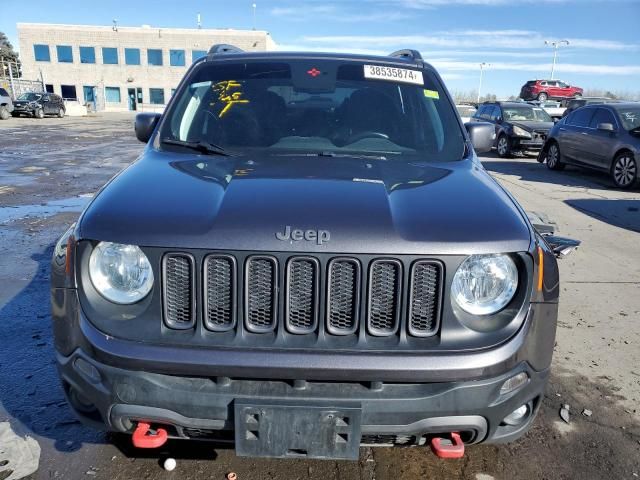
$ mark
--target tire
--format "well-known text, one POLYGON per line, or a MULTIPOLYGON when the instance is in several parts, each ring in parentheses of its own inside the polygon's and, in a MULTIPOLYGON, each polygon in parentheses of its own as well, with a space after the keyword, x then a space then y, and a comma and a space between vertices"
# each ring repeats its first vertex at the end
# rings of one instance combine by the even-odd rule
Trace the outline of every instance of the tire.
POLYGON ((57 116, 60 118, 64 118, 66 112, 64 108, 59 108, 57 116))
POLYGON ((36 118, 41 119, 43 119, 45 115, 44 114, 44 110, 41 108, 39 108, 33 112, 33 116, 36 118))
POLYGON ((549 95, 548 95, 544 92, 540 92, 538 95, 538 101, 539 99, 542 103, 543 102, 549 99, 549 95))
POLYGON ((0 106, 0 120, 7 120, 11 116, 6 106, 0 106))
POLYGON ((546 164, 548 169, 557 171, 565 169, 565 164, 561 161, 562 157, 559 146, 556 142, 552 142, 547 151, 546 160, 546 164))
POLYGON ((628 152, 622 152, 615 157, 611 168, 611 176, 616 187, 623 189, 629 189, 635 184, 638 178, 638 164, 632 153, 628 152))
POLYGON ((511 147, 509 139, 505 134, 501 134, 497 142, 496 147, 498 155, 502 158, 509 158, 512 156, 511 147))
POLYGON ((20 114, 18 113, 13 112, 11 113, 12 117, 16 118, 20 116, 20 114))

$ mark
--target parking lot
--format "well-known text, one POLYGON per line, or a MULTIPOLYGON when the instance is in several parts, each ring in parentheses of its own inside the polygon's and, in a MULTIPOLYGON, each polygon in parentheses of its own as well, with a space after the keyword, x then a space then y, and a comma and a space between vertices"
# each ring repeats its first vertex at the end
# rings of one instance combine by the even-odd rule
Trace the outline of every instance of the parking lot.
POLYGON ((127 439, 96 432, 78 424, 66 404, 55 371, 49 314, 49 262, 55 241, 75 218, 92 195, 111 177, 134 160, 144 147, 134 137, 131 114, 105 114, 91 117, 33 119, 15 117, 0 123, 0 334, 0 425, 7 421, 18 435, 33 437, 40 445, 39 471, 29 478, 165 479, 223 479, 230 470, 237 473, 239 479, 352 479, 445 478, 486 479, 540 478, 633 479, 640 475, 640 187, 627 191, 614 190, 607 176, 570 167, 561 172, 550 171, 530 156, 502 159, 491 153, 481 158, 486 169, 518 199, 525 209, 543 213, 556 223, 559 234, 582 240, 582 248, 561 262, 561 304, 552 376, 541 411, 533 429, 519 442, 502 446, 472 446, 462 460, 440 460, 425 448, 362 448, 359 462, 242 459, 235 456, 233 450, 207 444, 168 444, 159 451, 133 451, 127 439), (176 458, 179 464, 173 473, 164 472, 159 461, 169 456, 176 458), (561 405, 570 404, 569 423, 559 417, 561 405))

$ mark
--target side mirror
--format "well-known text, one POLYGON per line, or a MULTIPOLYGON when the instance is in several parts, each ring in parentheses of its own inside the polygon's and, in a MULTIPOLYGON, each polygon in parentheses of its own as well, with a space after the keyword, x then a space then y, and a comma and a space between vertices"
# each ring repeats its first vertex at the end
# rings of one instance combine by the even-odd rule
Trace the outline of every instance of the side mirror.
POLYGON ((562 258, 567 256, 578 248, 582 241, 574 240, 569 238, 552 235, 543 235, 543 237, 549 245, 557 258, 562 258))
POLYGON ((485 153, 491 151, 494 142, 495 134, 495 128, 493 124, 485 122, 475 122, 471 123, 466 123, 465 126, 472 144, 476 153, 485 153))
POLYGON ((597 129, 601 131, 610 132, 616 131, 612 123, 600 123, 597 125, 597 129))
POLYGON ((136 115, 135 122, 135 131, 137 139, 143 143, 147 143, 151 137, 154 131, 161 116, 159 113, 140 113, 136 115))

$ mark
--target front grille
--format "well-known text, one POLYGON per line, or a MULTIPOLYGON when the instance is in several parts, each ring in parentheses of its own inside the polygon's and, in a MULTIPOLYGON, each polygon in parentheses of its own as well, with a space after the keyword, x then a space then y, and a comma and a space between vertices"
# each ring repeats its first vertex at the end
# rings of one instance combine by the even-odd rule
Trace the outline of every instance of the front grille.
POLYGON ((164 257, 164 284, 163 288, 164 298, 164 314, 165 322, 170 328, 179 329, 191 328, 195 322, 194 267, 194 261, 191 256, 183 254, 170 254, 164 257))
POLYGON ((250 331, 258 333, 271 331, 275 328, 276 316, 277 274, 277 266, 276 259, 271 257, 250 257, 247 262, 246 268, 245 289, 245 309, 246 323, 247 327, 250 331))
POLYGON ((335 335, 343 335, 353 333, 357 329, 358 323, 358 311, 359 305, 358 300, 360 285, 360 270, 358 261, 348 259, 335 259, 330 263, 328 271, 329 280, 327 308, 328 312, 327 317, 327 328, 329 332, 335 335))
POLYGON ((204 273, 205 277, 204 281, 205 289, 204 302, 205 324, 208 329, 215 331, 226 331, 232 329, 235 323, 235 297, 234 293, 235 287, 235 262, 233 257, 225 256, 217 256, 211 255, 205 258, 204 273))
POLYGON ((303 334, 315 331, 317 325, 318 269, 319 271, 318 261, 312 258, 294 258, 288 262, 287 285, 287 313, 286 320, 289 331, 293 333, 303 334))
POLYGON ((440 265, 432 262, 419 261, 413 265, 410 280, 409 319, 409 334, 416 336, 429 336, 435 333, 437 328, 439 303, 440 265))
POLYGON ((440 323, 444 269, 441 262, 418 257, 398 258, 379 258, 369 255, 354 257, 333 257, 327 254, 289 256, 285 254, 253 255, 240 252, 217 252, 194 256, 190 253, 169 253, 164 255, 162 276, 164 321, 172 329, 196 328, 196 319, 209 333, 202 337, 215 344, 242 343, 289 348, 320 348, 327 346, 350 348, 356 345, 371 349, 390 348, 394 343, 408 349, 419 348, 432 340, 426 338, 437 334, 440 323), (201 313, 196 312, 196 304, 202 309, 201 313), (222 335, 225 331, 234 335, 222 335))
POLYGON ((388 336, 394 334, 397 329, 399 320, 400 308, 401 264, 397 260, 377 260, 373 262, 370 272, 369 289, 368 328, 371 334, 379 336, 388 336))

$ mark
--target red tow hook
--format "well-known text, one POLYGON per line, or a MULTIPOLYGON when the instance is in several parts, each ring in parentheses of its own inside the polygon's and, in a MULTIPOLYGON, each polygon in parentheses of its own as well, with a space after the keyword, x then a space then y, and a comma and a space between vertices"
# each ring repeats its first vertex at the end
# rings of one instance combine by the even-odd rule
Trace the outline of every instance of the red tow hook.
POLYGON ((144 422, 138 422, 137 426, 132 436, 133 445, 138 448, 148 449, 160 447, 165 444, 168 438, 167 430, 158 427, 155 434, 149 434, 150 428, 151 428, 149 424, 144 422))
POLYGON ((465 446, 459 434, 455 432, 450 432, 450 438, 434 437, 431 440, 431 447, 435 455, 441 458, 449 459, 456 458, 461 458, 464 456, 465 446), (443 445, 443 440, 448 443, 444 444, 443 445))

